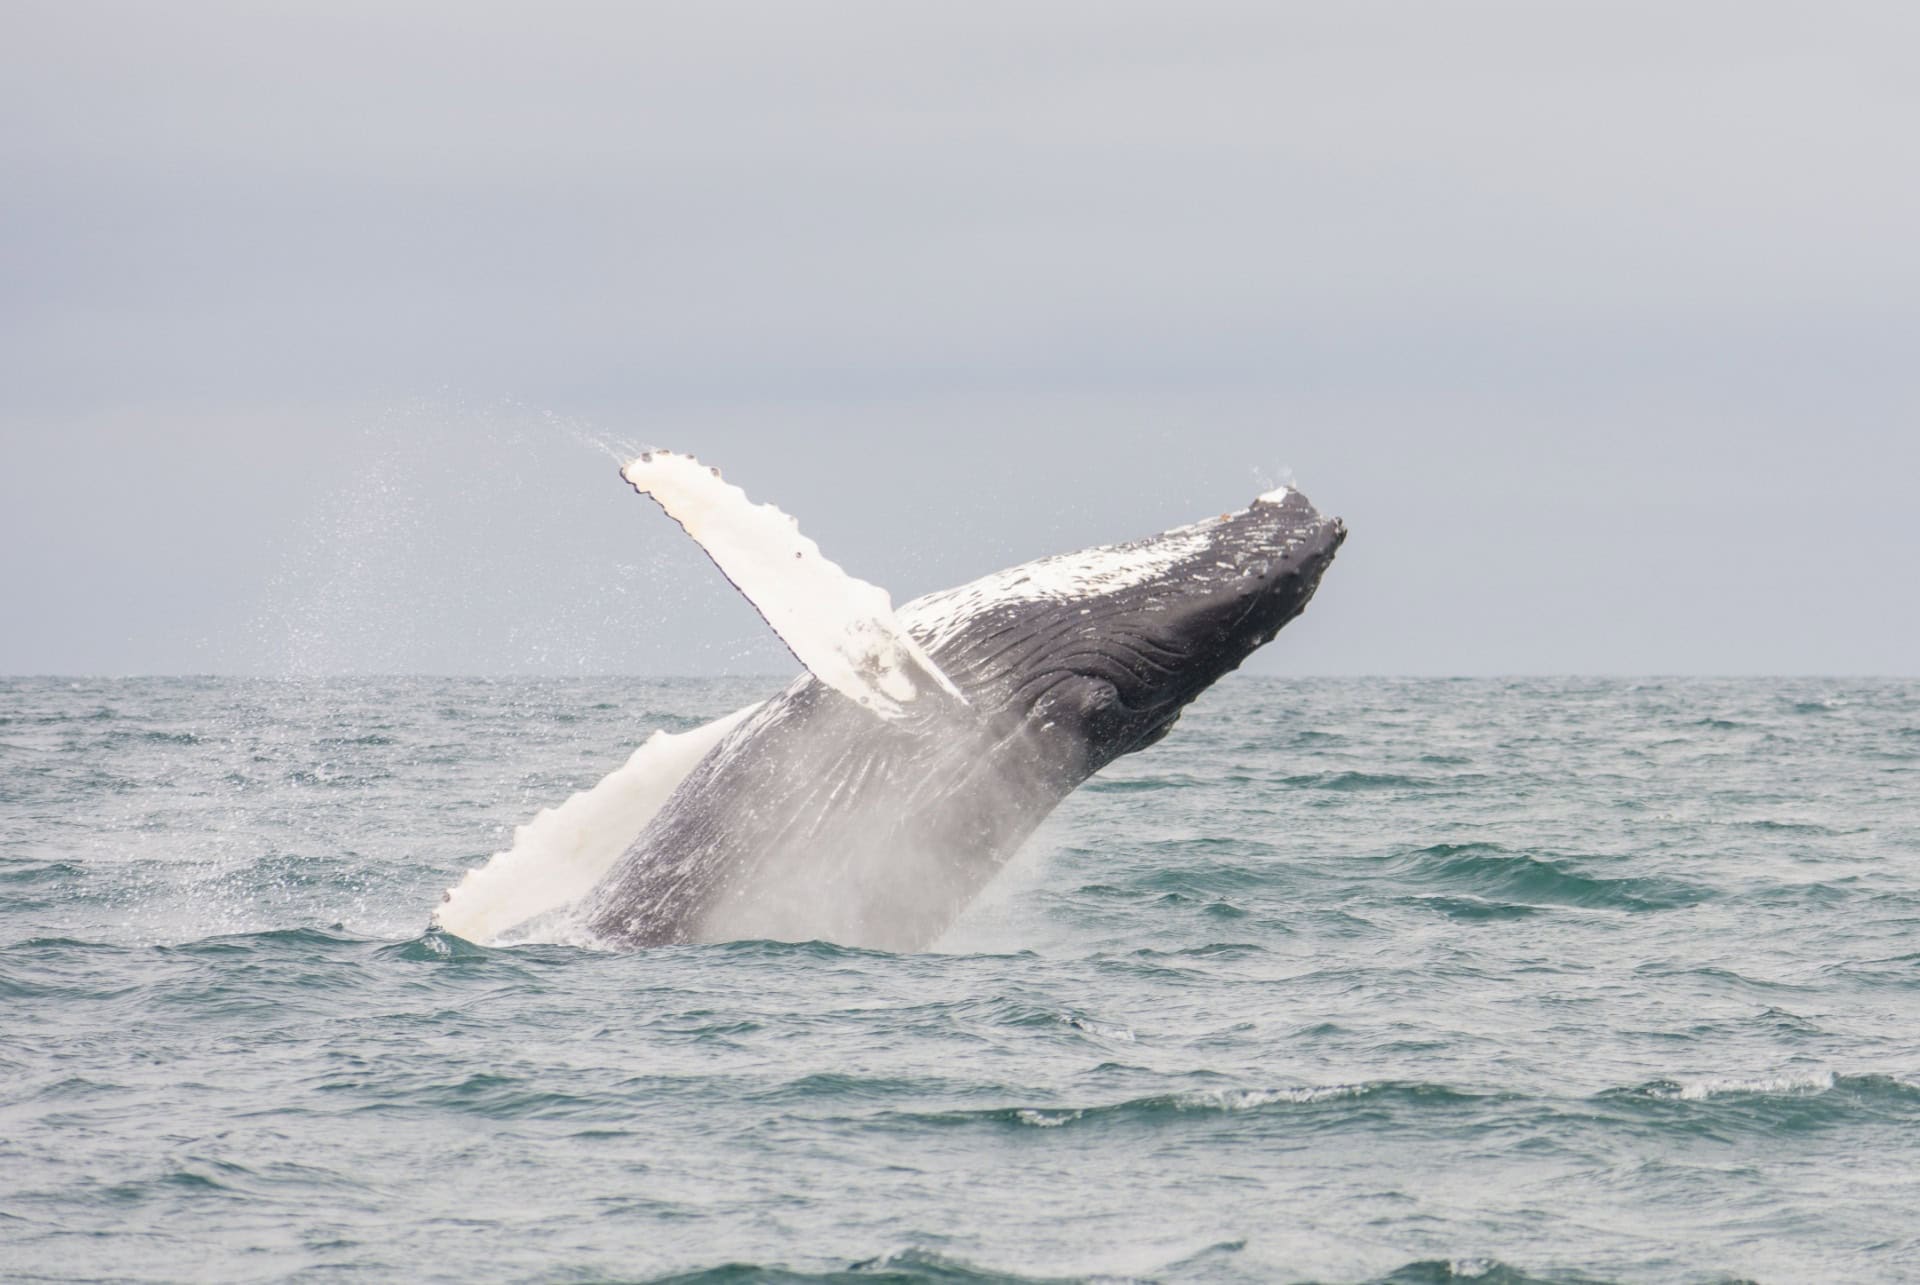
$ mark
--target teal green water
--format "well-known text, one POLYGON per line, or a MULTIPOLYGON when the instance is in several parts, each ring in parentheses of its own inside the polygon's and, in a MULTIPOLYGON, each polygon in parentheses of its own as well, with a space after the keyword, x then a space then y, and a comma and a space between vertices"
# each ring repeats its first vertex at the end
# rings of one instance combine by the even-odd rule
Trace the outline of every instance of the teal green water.
POLYGON ((1192 1281, 1894 1281, 1920 1278, 1920 681, 1282 681, 1234 677, 1203 698, 1169 739, 1078 791, 935 952, 914 957, 765 941, 619 955, 549 945, 487 950, 422 930, 440 891, 540 806, 598 778, 654 726, 686 727, 764 694, 770 682, 0 680, 0 1275, 11 1280, 843 1280, 848 1282, 1116 1278, 1192 1281))

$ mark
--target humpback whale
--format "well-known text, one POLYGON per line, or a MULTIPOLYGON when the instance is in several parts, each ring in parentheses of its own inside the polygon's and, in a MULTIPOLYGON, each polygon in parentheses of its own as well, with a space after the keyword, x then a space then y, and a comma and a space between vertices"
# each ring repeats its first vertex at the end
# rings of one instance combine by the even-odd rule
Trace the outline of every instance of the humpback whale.
POLYGON ((1259 496, 1248 507, 1132 542, 1047 557, 893 608, 885 590, 848 575, 772 505, 758 505, 693 457, 654 450, 625 465, 621 475, 680 522, 807 668, 769 700, 677 738, 658 733, 608 780, 522 828, 516 846, 448 892, 435 924, 480 941, 560 907, 595 941, 625 948, 750 938, 811 940, 906 952, 928 947, 1067 793, 1111 761, 1164 738, 1187 705, 1304 610, 1347 532, 1290 486, 1259 496))

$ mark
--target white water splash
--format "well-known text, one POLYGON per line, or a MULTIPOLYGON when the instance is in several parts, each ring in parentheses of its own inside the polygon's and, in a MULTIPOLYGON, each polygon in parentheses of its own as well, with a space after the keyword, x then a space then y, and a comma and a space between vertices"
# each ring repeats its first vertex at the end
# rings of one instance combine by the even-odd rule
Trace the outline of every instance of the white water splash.
POLYGON ((1656 1095, 1686 1101, 1699 1101, 1728 1096, 1763 1095, 1813 1095, 1833 1090, 1838 1079, 1832 1070, 1814 1073, 1755 1078, 1707 1077, 1674 1083, 1671 1088, 1656 1095))
POLYGON ((1253 1110, 1282 1103, 1300 1105, 1365 1096, 1373 1091, 1376 1086, 1364 1084, 1339 1084, 1320 1086, 1300 1086, 1271 1089, 1224 1089, 1180 1095, 1175 1104, 1182 1110, 1198 1109, 1234 1112, 1253 1110))

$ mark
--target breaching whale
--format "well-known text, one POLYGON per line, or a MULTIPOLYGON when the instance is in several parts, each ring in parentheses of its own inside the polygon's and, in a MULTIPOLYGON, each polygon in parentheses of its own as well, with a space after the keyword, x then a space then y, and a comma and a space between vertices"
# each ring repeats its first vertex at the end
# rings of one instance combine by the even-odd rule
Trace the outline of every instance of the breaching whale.
POLYGON ((1186 706, 1302 612, 1347 533, 1341 520, 1321 516, 1299 491, 1282 487, 1235 511, 1133 542, 1044 558, 893 608, 885 591, 846 574, 775 507, 757 504, 690 456, 648 451, 621 473, 683 525, 808 669, 772 699, 679 737, 657 733, 620 771, 520 830, 516 844, 449 892, 434 921, 452 933, 484 941, 561 906, 598 942, 629 947, 754 938, 828 941, 882 950, 928 947, 1067 793, 1114 759, 1152 744, 1168 733, 1186 706))

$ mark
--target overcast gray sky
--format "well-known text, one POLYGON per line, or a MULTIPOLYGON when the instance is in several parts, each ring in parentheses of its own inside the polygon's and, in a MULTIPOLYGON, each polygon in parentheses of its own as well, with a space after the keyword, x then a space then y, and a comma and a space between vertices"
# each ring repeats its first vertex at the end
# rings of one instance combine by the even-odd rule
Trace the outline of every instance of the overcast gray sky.
POLYGON ((1315 604, 1254 666, 1278 673, 1920 673, 1920 236, 1920 9, 1909 3, 1296 3, 110 4, 8 0, 0 26, 0 672, 753 672, 791 664, 675 527, 620 483, 595 438, 692 450, 792 513, 846 567, 905 598, 1042 553, 1138 535, 1241 503, 1289 475, 1354 532, 1315 604))

